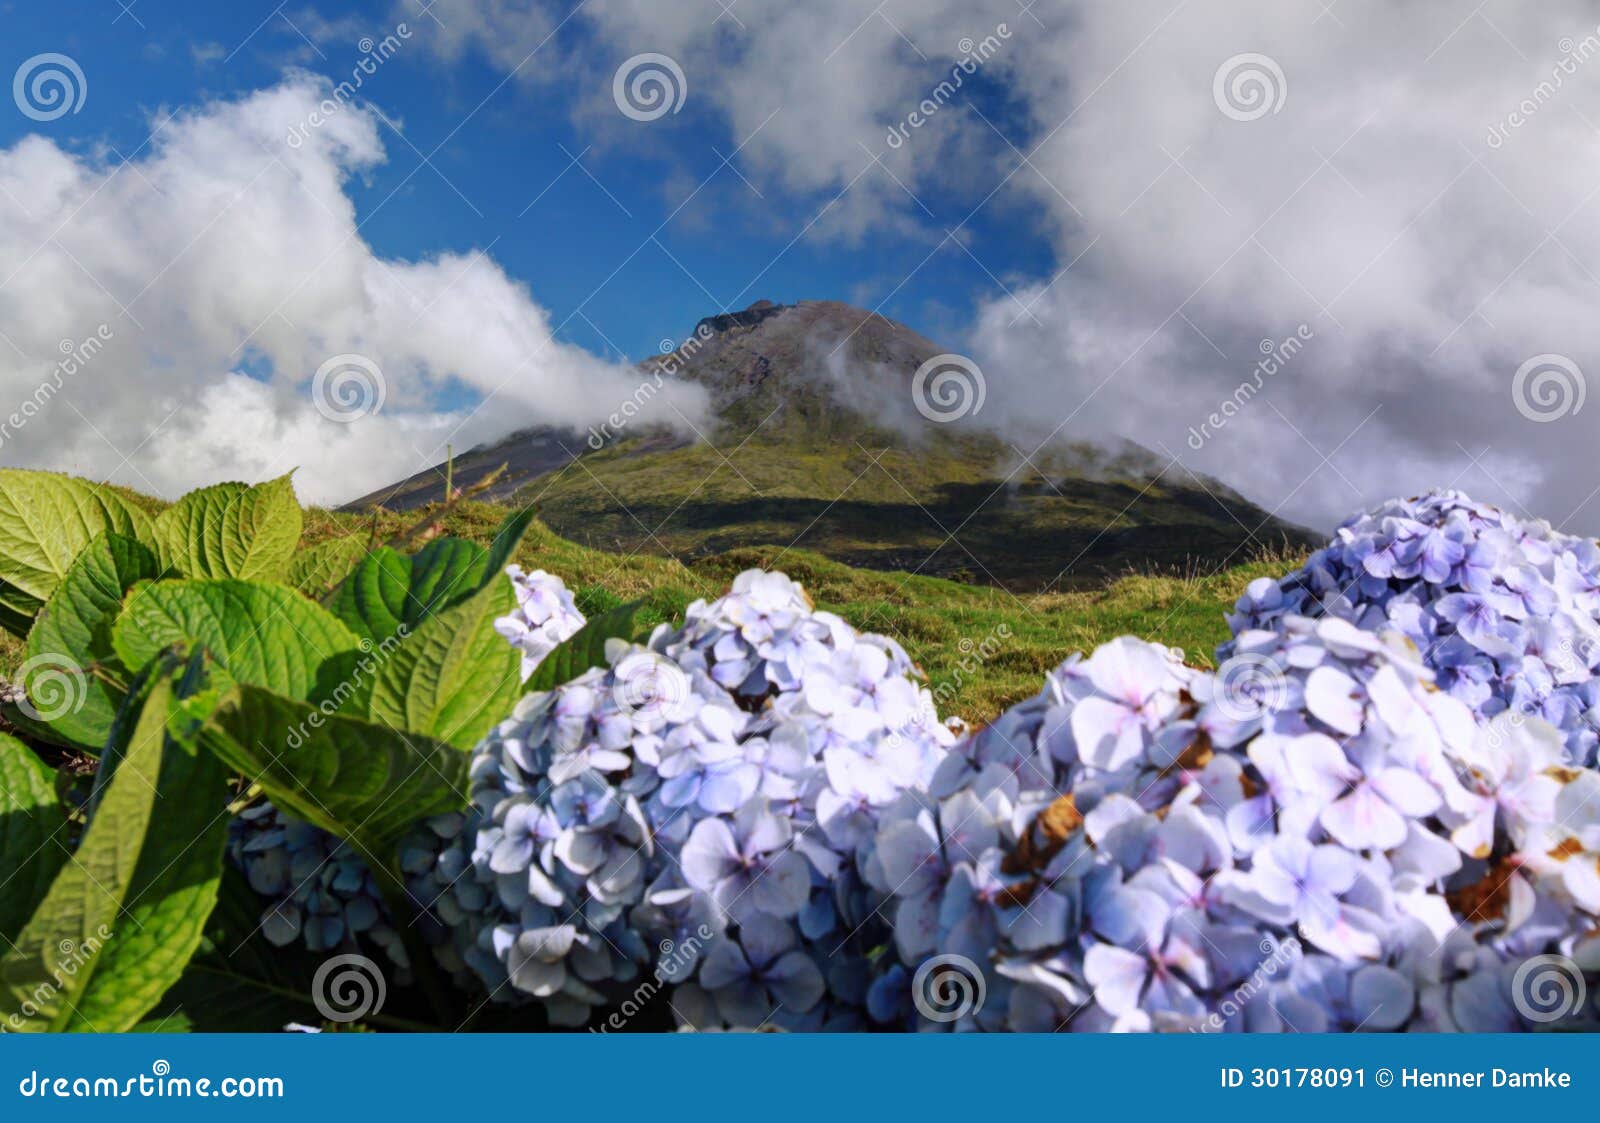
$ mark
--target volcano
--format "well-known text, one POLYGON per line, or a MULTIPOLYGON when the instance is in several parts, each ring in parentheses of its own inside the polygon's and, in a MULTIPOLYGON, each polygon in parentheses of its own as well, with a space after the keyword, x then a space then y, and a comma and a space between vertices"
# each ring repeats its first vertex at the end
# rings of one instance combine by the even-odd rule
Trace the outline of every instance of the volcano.
MULTIPOLYGON (((643 551, 689 560, 749 545, 807 549, 857 567, 928 574, 1025 591, 1081 587, 1132 571, 1210 571, 1270 550, 1300 550, 1315 542, 1310 532, 1276 518, 1216 480, 1195 475, 1130 442, 1009 442, 983 421, 984 374, 901 323, 848 305, 820 300, 784 305, 761 301, 741 311, 709 316, 675 352, 641 363, 641 399, 665 378, 685 379, 706 387, 712 404, 710 425, 665 427, 632 420, 629 406, 587 432, 534 426, 454 458, 454 484, 468 487, 504 465, 507 470, 481 497, 535 507, 548 526, 573 541, 626 554, 643 551)), ((441 465, 352 502, 346 509, 419 507, 444 497, 445 468, 441 465)))

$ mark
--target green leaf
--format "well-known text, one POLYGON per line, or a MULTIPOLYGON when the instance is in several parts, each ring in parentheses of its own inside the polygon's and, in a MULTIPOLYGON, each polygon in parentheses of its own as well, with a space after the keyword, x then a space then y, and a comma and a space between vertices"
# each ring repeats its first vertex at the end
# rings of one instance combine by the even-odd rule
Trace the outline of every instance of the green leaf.
POLYGON ((488 575, 498 574, 504 571, 525 539, 528 530, 535 518, 535 509, 530 506, 507 516, 495 533, 489 545, 486 569, 488 575))
POLYGON ((523 688, 525 692, 547 691, 572 680, 591 668, 606 665, 605 649, 607 641, 613 639, 636 640, 638 629, 636 618, 646 601, 636 600, 616 607, 598 616, 592 617, 581 629, 551 651, 539 665, 523 688))
POLYGON ((137 1029, 149 1032, 246 1032, 279 1029, 291 1022, 317 1025, 322 1019, 312 1000, 314 974, 322 959, 301 946, 278 947, 258 937, 265 900, 250 887, 243 873, 228 865, 224 871, 216 905, 208 921, 201 946, 181 978, 137 1029))
POLYGON ((163 564, 183 575, 195 578, 235 578, 244 580, 283 581, 303 526, 303 515, 288 475, 253 487, 238 482, 223 483, 191 492, 157 517, 153 528, 163 564))
POLYGON ((436 737, 469 750, 498 721, 502 719, 521 692, 519 652, 495 631, 494 620, 515 610, 515 595, 509 580, 502 578, 492 582, 467 601, 431 616, 392 650, 377 671, 369 711, 374 720, 436 737))
POLYGON ((27 716, 44 723, 58 739, 97 753, 103 746, 113 718, 122 699, 123 692, 87 672, 94 663, 114 659, 110 631, 126 594, 137 582, 157 577, 160 571, 155 554, 139 540, 116 534, 101 534, 82 551, 29 631, 20 681, 29 696, 27 716))
POLYGON ((205 646, 220 662, 233 682, 252 683, 292 698, 345 700, 360 654, 358 638, 325 609, 287 587, 234 580, 168 581, 140 585, 130 595, 112 630, 113 647, 126 667, 141 667, 173 643, 205 646))
POLYGON ((535 515, 532 507, 509 515, 498 528, 487 550, 468 540, 451 537, 436 539, 410 558, 387 546, 371 551, 335 592, 328 605, 355 633, 380 644, 389 637, 414 631, 432 615, 465 602, 501 575, 525 537, 535 515))
POLYGON ((142 709, 127 738, 101 764, 111 777, 103 783, 83 839, 0 964, 0 1011, 12 1029, 122 1032, 135 1026, 181 975, 198 945, 217 894, 227 830, 228 774, 219 760, 192 743, 167 735, 169 711, 179 694, 199 687, 196 658, 180 686, 174 661, 162 661, 145 696, 129 698, 142 709))
POLYGON ((79 553, 98 535, 107 531, 129 536, 149 536, 150 521, 144 513, 107 488, 69 477, 46 472, 0 469, 0 625, 24 638, 36 613, 54 593, 79 553))
POLYGON ((53 773, 38 757, 16 739, 0 734, 0 946, 9 947, 44 894, 68 853, 63 831, 67 821, 55 791, 53 773))
POLYGON ((367 556, 369 540, 366 535, 353 534, 323 542, 295 554, 289 566, 287 584, 314 599, 320 599, 337 586, 367 556))
POLYGON ((369 554, 340 586, 329 605, 332 611, 358 634, 376 643, 417 628, 429 616, 473 596, 485 583, 488 552, 474 543, 460 538, 440 538, 430 543, 411 558, 389 547, 381 547, 369 554))
POLYGON ((350 841, 358 850, 384 868, 393 866, 393 852, 400 839, 420 820, 467 806, 469 757, 455 748, 436 739, 337 714, 329 716, 312 706, 250 685, 240 685, 221 699, 201 739, 231 767, 261 786, 268 798, 287 813, 350 841))

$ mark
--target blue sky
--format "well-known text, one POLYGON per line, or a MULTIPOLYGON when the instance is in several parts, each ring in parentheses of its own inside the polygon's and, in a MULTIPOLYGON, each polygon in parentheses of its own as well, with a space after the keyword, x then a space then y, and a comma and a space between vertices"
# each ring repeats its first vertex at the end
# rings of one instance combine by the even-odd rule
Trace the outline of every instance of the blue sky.
POLYGON ((901 320, 974 363, 988 387, 980 417, 1025 459, 1052 441, 1137 442, 1173 471, 1211 475, 1283 517, 1322 527, 1393 495, 1451 486, 1572 528, 1600 529, 1586 373, 1600 364, 1600 28, 1589 0, 1487 0, 1133 0, 288 0, 219 4, 68 0, 0 7, 5 73, 28 73, 39 55, 66 54, 85 77, 78 113, 0 112, 0 391, 27 396, 70 344, 104 323, 116 339, 43 424, 0 436, 7 462, 77 469, 166 494, 224 475, 255 479, 297 463, 318 500, 356 494, 536 421, 587 427, 625 398, 636 376, 626 364, 686 336, 700 317, 760 300, 840 299, 901 320), (356 425, 312 409, 317 370, 352 355, 381 369, 388 399, 356 425), (680 111, 644 121, 622 112, 612 82, 641 57, 666 57, 682 76, 680 111), (297 149, 285 133, 403 21, 411 32, 342 111, 297 149), (994 46, 899 144, 888 141, 988 41, 994 46), (1267 376, 1256 361, 1293 337, 1307 344, 1267 376))
MULTIPOLYGON (((598 129, 574 120, 573 107, 586 97, 609 94, 612 74, 627 55, 596 39, 580 20, 569 21, 538 54, 581 60, 578 77, 532 87, 475 51, 448 62, 418 45, 418 37, 438 30, 420 4, 358 3, 323 6, 140 0, 124 9, 113 0, 8 5, 2 11, 9 56, 59 51, 76 59, 87 76, 88 95, 80 112, 50 123, 49 136, 85 154, 104 145, 126 157, 147 139, 152 119, 172 109, 271 86, 292 68, 343 81, 362 57, 361 38, 389 35, 403 18, 414 36, 363 85, 362 96, 382 112, 388 161, 351 185, 363 237, 384 257, 411 260, 442 251, 487 250, 551 312, 560 336, 599 354, 652 355, 662 339, 684 337, 700 317, 760 300, 837 299, 880 310, 938 339, 964 334, 977 303, 1022 279, 1048 275, 1053 257, 1047 241, 1026 236, 1038 207, 1005 191, 983 203, 989 189, 926 191, 900 201, 919 229, 873 231, 858 239, 799 236, 835 192, 797 193, 750 177, 732 153, 727 124, 690 86, 680 113, 652 122, 608 120, 598 129), (957 224, 965 248, 939 241, 957 224)), ((37 125, 16 115, 0 118, 0 146, 12 143, 37 125)), ((1005 120, 1005 97, 977 86, 972 93, 994 121, 1005 120)))

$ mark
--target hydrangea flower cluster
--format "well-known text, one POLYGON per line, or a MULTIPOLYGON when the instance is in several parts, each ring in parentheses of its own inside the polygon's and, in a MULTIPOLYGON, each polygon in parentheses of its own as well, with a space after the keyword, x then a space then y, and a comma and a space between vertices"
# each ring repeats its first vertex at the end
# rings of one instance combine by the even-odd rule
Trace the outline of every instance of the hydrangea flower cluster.
POLYGON ((363 939, 382 950, 398 967, 407 967, 407 958, 399 934, 392 928, 377 887, 364 861, 347 844, 329 833, 287 815, 268 802, 243 809, 230 826, 228 855, 245 876, 252 889, 269 902, 261 918, 261 933, 277 947, 301 941, 312 952, 329 951, 363 939))
MULTIPOLYGON (((1051 1030, 1516 1030, 1550 1022, 1551 971, 1571 971, 1565 994, 1583 990, 1580 971, 1600 968, 1595 916, 1600 915, 1600 775, 1577 768, 1561 736, 1541 719, 1508 713, 1480 727, 1466 704, 1435 688, 1414 647, 1397 634, 1371 635, 1339 617, 1283 616, 1276 631, 1246 630, 1235 641, 1235 658, 1252 673, 1224 678, 1186 667, 1172 650, 1124 637, 1053 671, 1041 692, 956 748, 922 798, 907 797, 882 818, 865 870, 869 883, 890 897, 897 949, 907 967, 873 996, 882 1011, 909 1010, 919 1028, 1051 1030)), ((1554 1016, 1593 1021, 1594 1010, 1566 1004, 1554 1016)))
POLYGON ((536 997, 556 1024, 580 1024, 648 974, 674 988, 673 1009, 698 1026, 817 1028, 861 1025, 875 969, 867 953, 883 941, 855 855, 875 834, 880 811, 930 779, 950 740, 906 655, 891 639, 857 633, 837 616, 814 610, 799 586, 779 573, 741 573, 727 597, 690 605, 683 628, 660 627, 645 646, 613 642, 607 663, 550 692, 529 695, 476 752, 472 770, 475 828, 464 847, 413 882, 412 891, 466 930, 464 958, 499 997, 536 997))
POLYGON ((495 630, 523 653, 522 678, 525 682, 547 655, 584 626, 586 619, 577 607, 573 595, 560 577, 538 569, 529 574, 516 564, 505 569, 515 591, 517 607, 513 614, 495 620, 495 630))
MULTIPOLYGON (((1250 584, 1229 620, 1234 632, 1270 627, 1289 615, 1336 616, 1369 631, 1397 628, 1418 646, 1440 685, 1485 719, 1506 711, 1539 716, 1561 730, 1577 760, 1593 765, 1600 726, 1600 687, 1593 670, 1600 662, 1600 550, 1594 541, 1557 533, 1547 523, 1522 519, 1453 491, 1435 491, 1416 499, 1392 501, 1341 526, 1332 542, 1312 556, 1302 569, 1276 582, 1265 577, 1250 584)), ((1224 661, 1234 649, 1226 643, 1217 653, 1224 661)))
MULTIPOLYGON (((387 910, 365 863, 348 845, 329 833, 288 816, 267 801, 242 811, 230 824, 228 855, 256 892, 269 901, 262 915, 262 933, 277 946, 286 946, 300 939, 310 951, 319 952, 367 939, 399 966, 407 966, 403 945, 389 922, 387 910)), ((547 654, 586 623, 564 581, 540 569, 529 574, 514 564, 506 569, 516 594, 517 609, 494 622, 497 631, 522 652, 522 676, 525 681, 547 654)), ((432 822, 407 844, 409 861, 420 868, 431 848, 435 860, 461 826, 459 815, 432 822), (445 833, 435 847, 433 834, 445 833)))

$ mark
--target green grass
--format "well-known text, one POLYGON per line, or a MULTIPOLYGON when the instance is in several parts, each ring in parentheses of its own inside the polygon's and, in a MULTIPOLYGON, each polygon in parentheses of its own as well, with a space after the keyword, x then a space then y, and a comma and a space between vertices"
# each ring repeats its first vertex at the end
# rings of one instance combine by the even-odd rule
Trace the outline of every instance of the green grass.
POLYGON ((1183 478, 1151 479, 1078 462, 1076 453, 1040 457, 1013 474, 996 442, 939 436, 922 447, 873 443, 881 434, 818 436, 830 427, 824 418, 801 441, 791 433, 769 436, 765 430, 725 453, 705 443, 642 453, 644 439, 624 441, 535 481, 517 492, 518 503, 535 505, 552 528, 593 548, 700 559, 755 542, 789 543, 855 567, 884 570, 907 569, 1027 591, 1097 587, 1135 563, 1179 572, 1203 558, 1213 565, 1239 563, 1286 542, 1305 543, 1299 534, 1238 497, 1215 496, 1183 478))
MULTIPOLYGON (((1214 574, 1188 577, 1130 573, 1096 589, 1040 594, 1015 594, 992 586, 970 585, 935 577, 853 568, 809 551, 771 547, 741 547, 684 564, 647 553, 610 553, 573 543, 536 521, 516 559, 525 568, 542 568, 564 578, 587 614, 630 599, 646 598, 648 623, 679 619, 690 601, 721 595, 738 572, 751 567, 779 568, 804 585, 818 607, 836 613, 856 627, 896 638, 924 671, 941 701, 941 711, 981 723, 1037 690, 1044 673, 1074 651, 1086 651, 1120 634, 1134 634, 1183 649, 1192 664, 1211 665, 1213 648, 1228 636, 1225 615, 1250 579, 1287 572, 1303 560, 1292 556, 1264 559, 1214 574)), ((486 543, 508 509, 495 505, 465 502, 439 520, 442 531, 486 543)), ((372 517, 311 511, 307 519, 306 543, 370 527, 372 517)), ((377 516, 380 538, 418 520, 420 511, 377 516)))
MULTIPOLYGON (((836 613, 856 627, 896 638, 927 675, 944 715, 958 715, 979 724, 1037 691, 1044 673, 1074 651, 1087 651, 1117 635, 1134 634, 1183 649, 1192 664, 1211 665, 1214 646, 1228 636, 1224 617, 1249 579, 1289 571, 1300 559, 1288 556, 1262 560, 1214 574, 1188 577, 1130 573, 1095 589, 1019 595, 992 586, 970 585, 935 577, 854 568, 805 550, 751 546, 682 563, 650 554, 608 552, 576 544, 536 521, 515 560, 528 569, 541 568, 563 577, 588 615, 636 598, 648 602, 642 618, 648 624, 679 620, 690 601, 721 595, 738 572, 751 567, 779 568, 803 584, 818 607, 836 613)), ((418 523, 436 519, 430 530, 487 543, 509 508, 470 501, 443 513, 436 509, 374 516, 307 510, 303 546, 348 534, 374 534, 380 542, 418 523)), ((21 660, 21 642, 5 636, 0 642, 0 668, 9 671, 21 660)))

